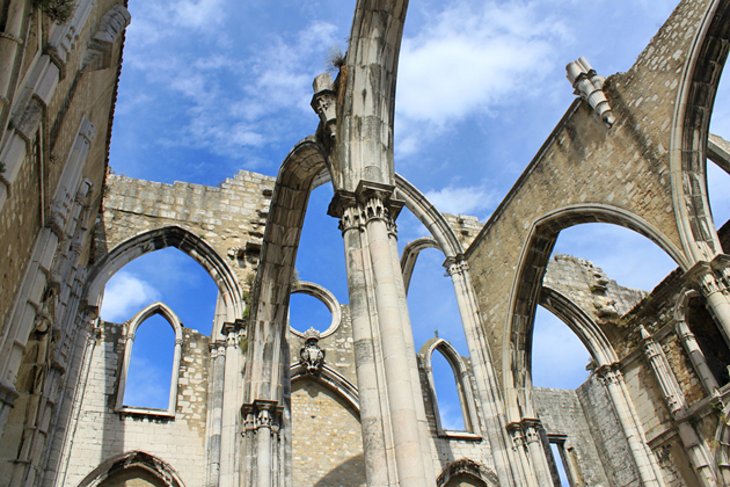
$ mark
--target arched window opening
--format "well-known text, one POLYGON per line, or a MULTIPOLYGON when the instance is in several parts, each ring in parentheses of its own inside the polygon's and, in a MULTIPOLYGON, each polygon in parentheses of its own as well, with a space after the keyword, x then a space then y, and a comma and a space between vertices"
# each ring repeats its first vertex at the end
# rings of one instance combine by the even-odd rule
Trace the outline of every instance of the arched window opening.
POLYGON ((131 413, 153 411, 157 414, 174 416, 176 407, 178 377, 182 343, 182 325, 171 309, 164 304, 158 302, 150 305, 138 312, 125 326, 124 345, 118 383, 116 408, 118 412, 131 413))
POLYGON ((114 473, 100 483, 98 487, 116 487, 123 486, 146 487, 165 487, 170 484, 165 482, 156 475, 152 473, 147 469, 136 466, 135 467, 124 469, 114 473))
POLYGON ((562 320, 543 307, 539 305, 536 312, 533 336, 532 361, 532 382, 535 387, 544 387, 564 389, 574 389, 580 386, 588 377, 589 373, 587 367, 592 357, 579 339, 562 320))
POLYGON ((553 463, 558 474, 561 487, 574 487, 578 485, 574 479, 574 473, 575 463, 573 458, 574 452, 570 447, 566 448, 566 438, 561 436, 557 437, 549 437, 549 442, 553 463))
POLYGON ((289 320, 291 328, 301 333, 306 332, 309 328, 313 328, 322 334, 330 328, 333 316, 327 306, 319 299, 303 292, 293 292, 290 297, 289 320))
POLYGON ((188 328, 194 329, 205 335, 211 334, 215 312, 218 289, 215 283, 206 270, 188 255, 173 247, 169 247, 145 254, 128 263, 112 276, 106 284, 101 307, 101 319, 108 322, 119 323, 127 320, 138 310, 158 301, 166 302, 177 313, 188 328))
POLYGON ((123 403, 124 407, 129 407, 164 410, 168 408, 174 355, 175 334, 167 320, 161 314, 154 314, 139 325, 134 335, 130 361, 128 367, 123 403))
POLYGON ((686 322, 690 330, 695 337, 704 355, 706 362, 718 385, 722 386, 730 382, 730 376, 727 368, 730 363, 730 351, 714 319, 706 306, 703 297, 694 297, 687 303, 686 322))
POLYGON ((486 483, 480 479, 470 474, 466 473, 461 473, 450 479, 444 487, 487 487, 486 483))
MULTIPOLYGON (((407 292, 407 301, 413 332, 416 350, 433 337, 440 337, 446 339, 463 355, 468 355, 468 348, 452 280, 444 268, 445 257, 443 252, 436 248, 423 248, 417 255, 417 259, 411 275, 407 292)), ((409 210, 404 208, 398 219, 400 253, 409 242, 431 234, 409 210)))
POLYGON ((478 438, 478 420, 476 416, 474 399, 468 370, 462 358, 451 344, 441 338, 434 338, 425 343, 419 353, 420 359, 425 370, 433 415, 436 425, 437 433, 441 436, 450 436, 470 438, 478 438))
POLYGON ((441 425, 446 430, 463 431, 467 430, 462 403, 459 391, 459 385, 457 381, 456 372, 448 361, 443 355, 440 350, 436 350, 432 357, 431 363, 436 397, 438 404, 438 409, 441 425))

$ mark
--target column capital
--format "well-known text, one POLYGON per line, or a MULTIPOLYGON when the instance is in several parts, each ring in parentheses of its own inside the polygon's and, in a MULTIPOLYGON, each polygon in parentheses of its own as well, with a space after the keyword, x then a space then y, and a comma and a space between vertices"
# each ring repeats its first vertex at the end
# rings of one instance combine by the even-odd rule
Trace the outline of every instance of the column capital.
POLYGON ((469 266, 468 262, 463 254, 459 254, 455 256, 448 258, 444 261, 443 266, 451 278, 455 275, 463 275, 469 271, 469 266))
POLYGON ((613 363, 600 366, 595 369, 595 373, 598 377, 601 382, 605 385, 614 384, 620 384, 623 380, 623 376, 620 370, 620 363, 613 363))
POLYGON ((281 427, 284 408, 279 405, 277 401, 265 400, 255 400, 254 402, 242 405, 241 412, 243 419, 243 433, 258 430, 262 428, 266 428, 276 432, 281 427))
POLYGON ((713 294, 727 290, 730 285, 730 272, 726 263, 727 256, 721 255, 714 258, 712 262, 702 261, 698 262, 684 274, 684 279, 698 289, 705 298, 713 294))
POLYGON ((360 181, 355 191, 337 190, 328 208, 329 215, 340 219, 340 229, 343 233, 354 228, 360 228, 375 220, 381 220, 386 222, 389 232, 396 233, 395 220, 403 207, 404 202, 395 198, 395 187, 391 185, 368 181, 360 181))

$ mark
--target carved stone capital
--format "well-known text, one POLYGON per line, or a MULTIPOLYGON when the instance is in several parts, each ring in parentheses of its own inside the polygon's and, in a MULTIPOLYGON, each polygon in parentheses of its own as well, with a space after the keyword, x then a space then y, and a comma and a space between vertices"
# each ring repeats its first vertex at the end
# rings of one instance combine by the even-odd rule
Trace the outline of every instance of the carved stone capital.
POLYGON ((535 418, 526 418, 522 420, 522 428, 524 432, 525 438, 527 444, 535 443, 539 443, 541 440, 541 432, 543 428, 542 424, 540 420, 535 418))
POLYGON ((618 363, 603 365, 595 369, 595 373, 599 379, 604 385, 619 384, 623 381, 623 376, 620 370, 620 367, 618 363))
POLYGON ((513 449, 517 450, 517 449, 525 447, 526 441, 523 430, 521 422, 514 422, 507 425, 507 429, 512 439, 513 443, 513 449))
POLYGON ((462 276, 466 274, 469 270, 469 265, 463 255, 459 255, 454 258, 449 258, 444 262, 444 266, 449 276, 461 275, 462 276))
POLYGON ((273 432, 277 432, 281 426, 284 408, 278 405, 278 402, 266 400, 257 400, 252 403, 242 405, 241 411, 243 420, 243 433, 254 431, 264 428, 271 430, 273 432))
POLYGON ((714 262, 701 261, 696 264, 686 272, 684 277, 686 281, 690 283, 696 287, 704 297, 708 297, 713 294, 724 291, 728 288, 724 280, 724 266, 720 267, 714 262))

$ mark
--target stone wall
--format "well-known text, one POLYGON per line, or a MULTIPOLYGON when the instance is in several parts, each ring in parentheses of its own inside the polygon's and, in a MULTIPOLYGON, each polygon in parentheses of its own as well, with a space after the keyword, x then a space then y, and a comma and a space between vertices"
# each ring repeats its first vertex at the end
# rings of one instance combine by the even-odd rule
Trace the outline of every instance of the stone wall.
POLYGON ((80 413, 67 440, 70 452, 66 468, 61 471, 61 485, 76 485, 103 462, 131 451, 140 450, 151 454, 171 465, 187 485, 205 485, 205 454, 208 374, 209 368, 209 339, 193 330, 184 328, 175 415, 172 419, 154 412, 124 413, 115 411, 118 384, 124 352, 124 325, 103 322, 101 334, 87 358, 89 374, 79 385, 84 397, 80 413))
MULTIPOLYGON (((608 482, 601 457, 577 392, 573 390, 537 388, 533 391, 536 410, 549 437, 560 437, 564 443, 563 447, 566 454, 572 455, 578 468, 574 474, 578 482, 583 481, 582 485, 598 487, 607 487, 612 484, 608 482)), ((604 413, 599 420, 604 419, 611 414, 604 413)), ((561 462, 561 458, 554 458, 555 462, 561 462)))
POLYGON ((227 179, 217 187, 178 182, 169 184, 140 180, 112 174, 108 176, 101 224, 97 229, 95 245, 97 259, 126 240, 143 232, 172 225, 178 225, 201 237, 231 266, 242 285, 250 286, 257 265, 274 182, 274 178, 241 170, 235 177, 227 179))

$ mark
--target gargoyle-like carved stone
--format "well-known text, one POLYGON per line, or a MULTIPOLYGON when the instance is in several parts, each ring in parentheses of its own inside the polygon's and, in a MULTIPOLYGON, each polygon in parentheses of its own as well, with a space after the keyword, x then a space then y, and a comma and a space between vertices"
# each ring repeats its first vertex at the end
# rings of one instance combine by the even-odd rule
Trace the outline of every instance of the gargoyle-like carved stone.
POLYGON ((107 11, 100 23, 99 28, 92 38, 90 42, 84 58, 82 71, 93 71, 107 68, 111 66, 111 58, 113 46, 119 36, 129 24, 131 20, 131 16, 128 10, 122 5, 115 5, 107 11))
POLYGON ((336 138, 336 94, 331 76, 326 72, 317 76, 313 83, 314 94, 311 103, 312 108, 319 116, 324 130, 331 139, 336 138))
POLYGON ((318 343, 320 336, 319 332, 312 328, 311 328, 304 333, 305 345, 300 350, 300 357, 302 362, 306 367, 306 373, 313 375, 318 375, 321 371, 322 366, 325 358, 325 351, 319 347, 318 343))
POLYGON ((567 77, 574 89, 574 93, 584 99, 604 122, 609 129, 616 121, 603 89, 605 78, 597 74, 584 57, 580 57, 576 61, 569 63, 566 67, 567 77))

